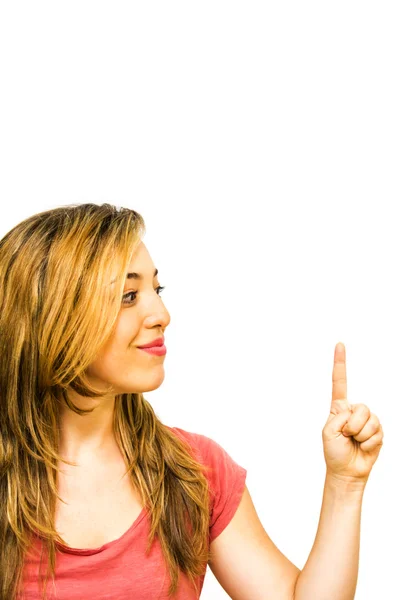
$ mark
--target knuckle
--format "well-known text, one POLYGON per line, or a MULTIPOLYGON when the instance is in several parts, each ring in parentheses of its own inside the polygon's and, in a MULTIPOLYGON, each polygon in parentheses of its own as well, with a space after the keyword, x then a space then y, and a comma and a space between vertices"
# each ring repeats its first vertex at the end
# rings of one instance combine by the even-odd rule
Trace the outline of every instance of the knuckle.
POLYGON ((355 409, 359 412, 364 414, 368 414, 369 417, 370 413, 371 415, 369 407, 365 404, 361 403, 357 403, 352 405, 353 409, 355 409))
POLYGON ((380 431, 381 427, 381 425, 379 419, 375 414, 371 413, 370 419, 370 423, 371 425, 375 431, 376 432, 380 431))

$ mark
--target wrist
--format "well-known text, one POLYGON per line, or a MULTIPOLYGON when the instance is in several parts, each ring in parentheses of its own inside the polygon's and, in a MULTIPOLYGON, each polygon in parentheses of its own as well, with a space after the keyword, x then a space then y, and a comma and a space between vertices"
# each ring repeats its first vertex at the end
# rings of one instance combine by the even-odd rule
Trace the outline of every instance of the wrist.
POLYGON ((367 483, 367 479, 361 479, 335 473, 333 473, 327 470, 326 473, 325 485, 327 485, 333 488, 342 492, 350 492, 348 493, 356 492, 363 493, 365 489, 367 483))

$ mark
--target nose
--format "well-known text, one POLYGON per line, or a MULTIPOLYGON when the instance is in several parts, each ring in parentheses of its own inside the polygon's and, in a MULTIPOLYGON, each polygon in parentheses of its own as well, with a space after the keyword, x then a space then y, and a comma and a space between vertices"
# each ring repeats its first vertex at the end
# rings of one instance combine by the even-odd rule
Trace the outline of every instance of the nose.
POLYGON ((161 327, 163 331, 169 324, 171 319, 170 315, 163 302, 160 296, 159 301, 155 306, 151 312, 146 318, 145 321, 147 326, 153 328, 157 326, 161 327))

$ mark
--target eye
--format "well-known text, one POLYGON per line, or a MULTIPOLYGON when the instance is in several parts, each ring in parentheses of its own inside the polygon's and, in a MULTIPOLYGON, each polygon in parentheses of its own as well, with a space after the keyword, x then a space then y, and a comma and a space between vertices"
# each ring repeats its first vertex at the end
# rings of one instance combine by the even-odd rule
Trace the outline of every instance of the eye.
MULTIPOLYGON (((136 292, 131 291, 123 295, 123 300, 125 300, 127 298, 131 297, 131 302, 123 302, 124 305, 129 304, 127 305, 134 303, 134 302, 136 299, 137 292, 136 292)), ((159 296, 160 294, 160 292, 165 289, 165 286, 158 286, 156 289, 159 296)))

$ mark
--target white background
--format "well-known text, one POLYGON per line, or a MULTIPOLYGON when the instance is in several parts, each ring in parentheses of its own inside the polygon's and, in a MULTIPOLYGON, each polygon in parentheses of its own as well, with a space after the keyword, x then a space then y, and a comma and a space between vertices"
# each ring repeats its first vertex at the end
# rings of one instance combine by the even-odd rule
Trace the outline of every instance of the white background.
MULTIPOLYGON (((321 432, 329 414, 334 346, 340 340, 347 346, 348 402, 366 404, 381 420, 385 434, 384 445, 367 483, 362 510, 360 561, 356 600, 392 599, 398 591, 399 489, 399 164, 400 155, 399 24, 398 2, 341 1, 203 2, 22 2, 5 0, 0 8, 1 118, 0 236, 28 215, 56 206, 79 202, 108 202, 137 209, 146 220, 147 234, 144 240, 159 271, 164 300, 172 319, 166 335, 165 381, 146 396, 163 422, 212 437, 249 473, 246 482, 263 525, 280 550, 301 569, 309 556, 317 529, 325 472, 321 432)), ((216 600, 228 597, 208 569, 201 598, 216 600)))

